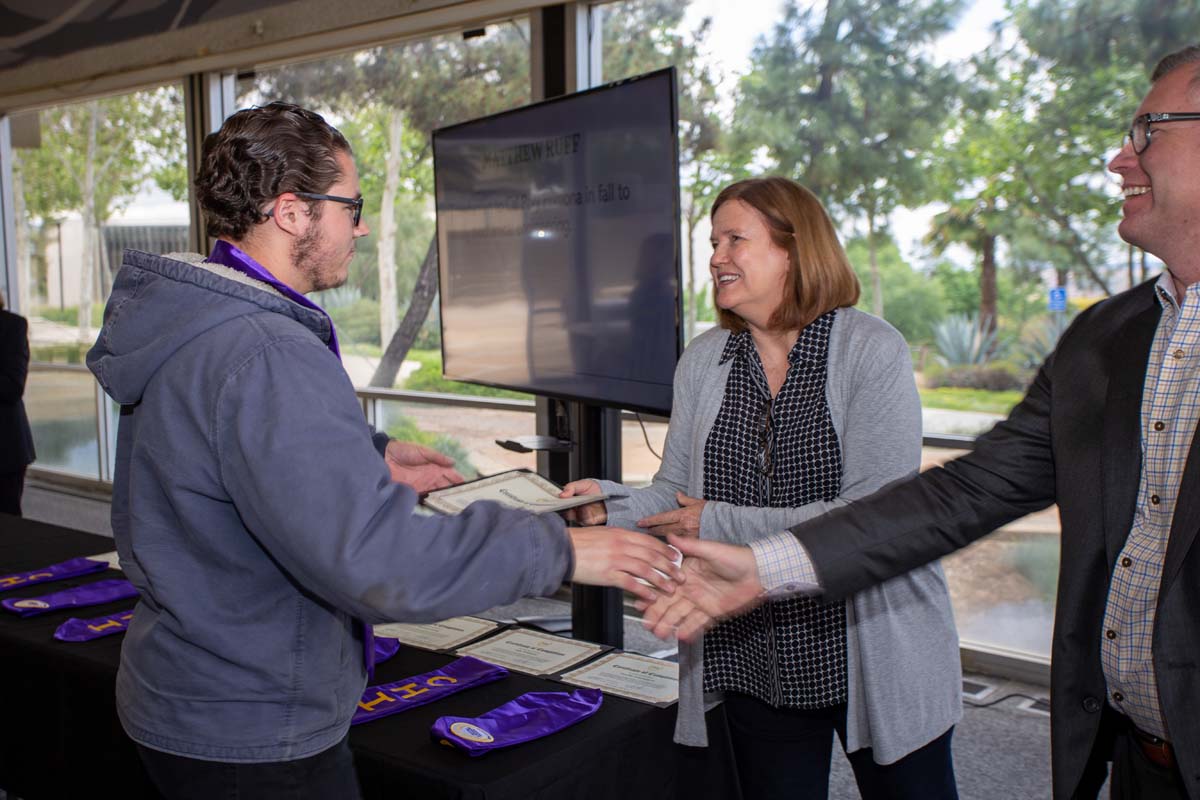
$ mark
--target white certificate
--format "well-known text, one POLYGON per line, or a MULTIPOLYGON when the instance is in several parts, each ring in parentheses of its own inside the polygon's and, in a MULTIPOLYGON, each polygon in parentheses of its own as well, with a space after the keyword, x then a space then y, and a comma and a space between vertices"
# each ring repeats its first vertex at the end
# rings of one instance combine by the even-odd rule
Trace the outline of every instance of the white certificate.
POLYGON ((481 500, 491 500, 510 507, 532 512, 559 511, 606 499, 607 495, 580 495, 565 499, 557 496, 561 489, 556 484, 529 470, 513 470, 470 482, 430 492, 423 499, 425 505, 447 514, 457 514, 474 502, 481 500))
POLYGON ((481 641, 458 649, 456 655, 470 655, 485 661, 520 672, 533 675, 544 675, 553 674, 579 663, 605 650, 605 646, 523 629, 513 628, 481 641))
POLYGON ((670 705, 678 700, 678 664, 631 653, 611 653, 591 663, 562 675, 561 680, 570 684, 599 689, 612 694, 647 703, 662 706, 670 705))
POLYGON ((443 650, 452 648, 491 632, 500 627, 500 623, 490 620, 468 616, 463 616, 428 624, 391 623, 374 626, 375 636, 393 637, 405 644, 428 650, 443 650))
POLYGON ((107 563, 110 569, 120 569, 119 560, 117 551, 110 551, 112 552, 103 553, 95 555, 87 556, 89 560, 107 563))

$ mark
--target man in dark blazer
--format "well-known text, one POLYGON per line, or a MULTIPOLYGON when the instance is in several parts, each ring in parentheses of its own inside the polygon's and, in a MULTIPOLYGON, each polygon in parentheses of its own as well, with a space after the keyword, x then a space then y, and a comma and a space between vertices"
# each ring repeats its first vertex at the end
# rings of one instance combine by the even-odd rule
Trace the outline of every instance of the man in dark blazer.
POLYGON ((1113 799, 1200 800, 1200 473, 1200 235, 1200 47, 1189 47, 1162 60, 1153 75, 1153 86, 1137 111, 1128 139, 1108 168, 1121 178, 1124 198, 1120 236, 1162 259, 1168 268, 1161 277, 1088 308, 1067 330, 1019 405, 965 456, 835 512, 745 548, 704 541, 671 539, 692 561, 683 591, 648 608, 646 622, 662 636, 675 626, 686 640, 719 618, 771 597, 802 591, 840 598, 956 550, 1011 521, 1057 502, 1061 516, 1061 563, 1052 654, 1052 754, 1054 798, 1095 797, 1112 764, 1113 799))
POLYGON ((21 500, 26 469, 35 457, 32 435, 23 403, 23 398, 30 357, 26 319, 4 309, 4 297, 0 293, 0 512, 21 516, 21 500))

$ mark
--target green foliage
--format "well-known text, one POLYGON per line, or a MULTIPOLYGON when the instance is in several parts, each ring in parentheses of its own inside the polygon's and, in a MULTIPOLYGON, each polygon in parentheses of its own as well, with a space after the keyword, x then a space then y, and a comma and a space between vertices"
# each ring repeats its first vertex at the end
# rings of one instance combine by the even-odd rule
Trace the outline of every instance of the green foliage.
POLYGON ((334 323, 340 341, 348 343, 363 343, 379 347, 379 305, 377 300, 362 298, 349 305, 326 309, 334 323))
POLYGON ((1024 377, 1017 369, 1003 362, 997 362, 986 365, 967 365, 925 370, 925 382, 930 389, 950 388, 987 391, 992 392, 1015 391, 1024 389, 1027 382, 1024 377))
POLYGON ((441 353, 437 351, 410 350, 407 356, 409 360, 415 360, 421 362, 421 367, 406 379, 402 388, 411 390, 488 397, 519 399, 532 399, 531 395, 512 391, 445 379, 442 375, 441 353))
POLYGON ((970 411, 1001 414, 1006 414, 1024 397, 1021 391, 1002 391, 949 387, 919 389, 922 407, 964 411, 970 411))
MULTIPOLYGON (((31 362, 51 363, 83 364, 90 345, 79 343, 64 343, 60 344, 32 346, 30 352, 31 362)), ((76 320, 72 319, 68 321, 72 323, 76 320)))
POLYGON ((1056 347, 1059 339, 1070 322, 1070 316, 1066 313, 1047 313, 1021 338, 1017 346, 1017 350, 1023 366, 1031 369, 1040 366, 1056 347))
MULTIPOLYGON (((884 318, 898 330, 910 344, 929 343, 933 338, 933 326, 944 316, 946 301, 941 285, 916 270, 904 260, 894 240, 888 237, 877 249, 876 255, 883 293, 887 300, 884 306, 884 318)), ((857 308, 870 312, 874 305, 874 288, 868 272, 869 253, 866 237, 856 237, 846 243, 847 255, 857 274, 863 290, 857 308)))
POLYGON ((716 312, 713 303, 712 292, 711 288, 701 287, 695 291, 693 296, 692 307, 694 309, 695 319, 702 322, 716 322, 717 318, 716 312))
POLYGON ((934 343, 939 355, 939 361, 946 366, 955 367, 981 365, 985 364, 995 356, 998 342, 995 329, 989 324, 989 320, 981 319, 974 315, 951 314, 943 318, 934 328, 934 343))
POLYGON ((856 0, 803 8, 792 0, 784 6, 783 19, 754 47, 751 71, 741 80, 741 99, 734 116, 735 136, 751 148, 764 148, 780 173, 798 178, 825 202, 875 227, 900 203, 923 200, 927 193, 926 167, 921 156, 930 143, 931 131, 939 130, 956 89, 953 65, 935 63, 929 46, 951 28, 964 3, 959 0, 899 0, 887 3, 856 0))
POLYGON ((407 416, 402 416, 389 425, 386 432, 391 437, 398 440, 416 443, 432 448, 454 460, 454 468, 468 480, 478 477, 478 472, 470 462, 468 450, 457 440, 448 435, 426 431, 419 428, 415 420, 407 416))

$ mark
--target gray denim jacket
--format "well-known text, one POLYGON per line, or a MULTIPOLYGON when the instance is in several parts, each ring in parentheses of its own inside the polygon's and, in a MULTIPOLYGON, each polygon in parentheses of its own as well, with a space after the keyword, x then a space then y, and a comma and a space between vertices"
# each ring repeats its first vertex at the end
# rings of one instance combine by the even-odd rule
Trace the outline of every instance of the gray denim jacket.
POLYGON ((117 276, 98 340, 87 362, 107 393, 121 405, 111 521, 122 568, 142 594, 123 645, 116 692, 119 717, 133 740, 155 749, 201 759, 252 762, 300 759, 330 747, 343 737, 365 684, 362 640, 354 621, 432 621, 554 591, 571 570, 571 549, 561 521, 554 515, 535 517, 480 502, 457 517, 414 517, 417 494, 391 480, 349 379, 326 345, 331 333, 327 317, 292 302, 265 285, 196 256, 156 256, 129 251, 117 276))
MULTIPOLYGON (((936 738, 961 718, 961 671, 957 634, 942 569, 936 562, 854 595, 847 604, 847 636, 849 681, 847 751, 870 747, 876 763, 892 763, 936 738)), ((921 446, 921 413, 906 343, 896 330, 882 320, 851 308, 842 308, 836 315, 830 336, 826 393, 832 419, 842 449, 843 473, 841 492, 833 502, 816 502, 797 508, 749 508, 708 501, 701 515, 700 537, 743 544, 781 531, 867 495, 918 470, 921 446)), ((704 446, 719 411, 732 362, 718 363, 729 333, 717 328, 694 339, 682 357, 675 374, 673 408, 662 465, 648 488, 631 490, 601 481, 604 492, 629 495, 607 501, 609 525, 635 529, 639 518, 677 507, 675 491, 703 497, 704 446)), ((707 744, 703 710, 719 702, 720 694, 703 695, 703 642, 680 648, 680 697, 676 741, 690 746, 707 744)))

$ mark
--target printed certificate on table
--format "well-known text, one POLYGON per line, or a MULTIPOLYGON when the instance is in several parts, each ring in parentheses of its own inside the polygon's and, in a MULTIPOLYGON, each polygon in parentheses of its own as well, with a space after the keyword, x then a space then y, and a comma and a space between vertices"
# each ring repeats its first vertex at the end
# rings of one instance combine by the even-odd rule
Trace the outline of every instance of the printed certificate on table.
POLYGON ((111 569, 120 569, 119 560, 117 550, 94 555, 86 556, 89 560, 107 563, 111 569))
POLYGON ((530 675, 550 675, 571 667, 608 649, 607 646, 570 639, 520 628, 512 628, 479 642, 457 649, 456 655, 469 655, 491 663, 530 675))
POLYGON ((438 651, 451 649, 490 633, 501 627, 501 623, 481 618, 469 616, 463 616, 428 624, 389 623, 374 626, 375 636, 394 637, 404 644, 423 649, 438 651))
POLYGON ((598 689, 611 694, 662 707, 668 706, 678 701, 678 664, 631 653, 619 652, 606 655, 593 662, 559 676, 561 680, 569 684, 598 689))
POLYGON ((538 513, 548 511, 559 511, 606 499, 607 495, 581 495, 569 498, 559 498, 560 487, 532 471, 520 469, 506 472, 469 482, 429 492, 423 499, 424 505, 446 514, 457 514, 474 502, 481 500, 492 500, 512 508, 538 513))

